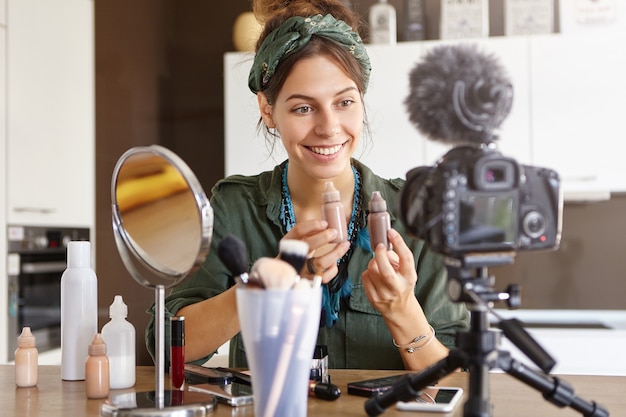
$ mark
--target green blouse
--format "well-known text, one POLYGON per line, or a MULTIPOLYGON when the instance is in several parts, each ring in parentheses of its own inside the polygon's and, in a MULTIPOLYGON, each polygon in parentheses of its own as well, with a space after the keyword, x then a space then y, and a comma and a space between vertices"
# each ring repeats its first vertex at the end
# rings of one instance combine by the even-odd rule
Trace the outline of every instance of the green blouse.
MULTIPOLYGON (((177 286, 166 299, 166 317, 173 315, 183 307, 217 295, 228 289, 231 275, 217 256, 217 247, 222 238, 229 234, 238 235, 246 244, 251 265, 257 258, 277 256, 279 240, 286 234, 281 219, 281 179, 286 161, 271 170, 255 176, 230 176, 218 182, 212 190, 211 203, 214 213, 214 226, 210 253, 200 270, 177 286)), ((328 346, 330 368, 373 369, 403 369, 403 362, 381 314, 375 310, 366 297, 361 277, 373 253, 357 245, 348 264, 348 276, 352 283, 352 292, 349 298, 342 300, 338 321, 331 327, 321 326, 317 342, 328 346)), ((379 191, 387 202, 393 228, 401 233, 414 254, 418 276, 415 293, 429 322, 435 330, 437 338, 450 349, 454 347, 456 330, 469 327, 469 314, 464 304, 450 301, 446 289, 446 270, 441 256, 428 250, 423 241, 409 236, 402 223, 395 215, 397 195, 405 180, 400 179, 385 180, 377 176, 368 168, 354 159, 353 164, 361 174, 364 206, 374 191, 379 191)), ((230 342, 230 366, 246 368, 247 364, 242 338, 237 334, 230 342)), ((154 358, 154 316, 146 329, 146 346, 154 358)), ((358 223, 365 229, 368 212, 365 206, 358 223)), ((165 335, 169 335, 169 320, 166 320, 165 335)), ((169 351, 169 341, 166 340, 166 359, 169 351)), ((201 363, 209 359, 210 355, 196 362, 201 363)))

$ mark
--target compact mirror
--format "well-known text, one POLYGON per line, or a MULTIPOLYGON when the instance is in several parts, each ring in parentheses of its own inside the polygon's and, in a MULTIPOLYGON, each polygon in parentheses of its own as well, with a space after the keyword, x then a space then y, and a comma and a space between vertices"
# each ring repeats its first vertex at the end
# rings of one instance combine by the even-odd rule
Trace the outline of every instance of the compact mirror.
POLYGON ((213 222, 213 212, 208 199, 196 177, 184 161, 171 151, 158 145, 135 147, 125 152, 118 161, 112 174, 112 222, 115 239, 122 261, 133 278, 140 284, 155 291, 155 392, 139 393, 130 400, 127 393, 118 398, 114 397, 101 406, 102 416, 127 416, 204 415, 214 409, 217 399, 209 395, 201 397, 181 396, 182 392, 164 391, 164 310, 164 290, 178 284, 202 265, 210 247, 213 222), (146 405, 145 398, 150 398, 150 404, 146 405), (191 401, 180 401, 186 397, 191 401))

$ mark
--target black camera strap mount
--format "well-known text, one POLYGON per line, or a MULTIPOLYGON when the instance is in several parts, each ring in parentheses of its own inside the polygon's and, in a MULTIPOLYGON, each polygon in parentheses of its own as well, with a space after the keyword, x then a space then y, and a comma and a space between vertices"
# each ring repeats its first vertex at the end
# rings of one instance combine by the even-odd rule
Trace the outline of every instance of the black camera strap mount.
MULTIPOLYGON (((494 277, 488 277, 487 266, 475 264, 476 259, 456 259, 446 261, 448 272, 448 289, 453 300, 466 302, 470 311, 470 328, 466 331, 458 331, 456 344, 457 348, 450 351, 447 357, 418 373, 409 373, 380 396, 369 398, 364 405, 368 416, 378 416, 397 401, 413 401, 422 389, 437 382, 442 378, 460 368, 469 370, 469 387, 468 398, 464 405, 464 417, 493 417, 493 407, 490 400, 489 370, 500 369, 542 393, 544 399, 559 407, 570 407, 586 417, 608 417, 610 412, 594 401, 588 402, 576 396, 572 387, 564 381, 549 374, 556 362, 526 331, 517 319, 504 320, 493 311, 492 306, 495 301, 503 300, 519 302, 519 292, 516 288, 503 293, 493 292, 494 277), (531 368, 512 357, 508 351, 498 349, 502 333, 537 365, 539 369, 531 368), (490 329, 488 316, 490 312, 498 317, 500 330, 490 329)), ((490 265, 496 265, 509 256, 498 256, 489 258, 490 265)))

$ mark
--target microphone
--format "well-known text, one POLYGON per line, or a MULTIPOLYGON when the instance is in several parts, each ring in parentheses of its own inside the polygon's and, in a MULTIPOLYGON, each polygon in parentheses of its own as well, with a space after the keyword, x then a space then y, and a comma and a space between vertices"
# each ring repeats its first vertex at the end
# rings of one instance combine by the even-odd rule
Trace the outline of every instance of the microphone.
POLYGON ((511 110, 513 97, 513 87, 506 71, 499 63, 494 55, 481 52, 475 44, 458 44, 433 47, 409 73, 410 90, 405 102, 410 121, 417 127, 418 131, 430 139, 448 144, 477 145, 488 144, 497 140, 499 136, 497 130, 511 110))

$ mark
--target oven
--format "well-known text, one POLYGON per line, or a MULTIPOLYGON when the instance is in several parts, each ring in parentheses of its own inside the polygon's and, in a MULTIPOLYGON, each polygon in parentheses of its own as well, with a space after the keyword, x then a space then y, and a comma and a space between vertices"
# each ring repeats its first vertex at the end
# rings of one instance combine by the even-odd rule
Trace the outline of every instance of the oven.
POLYGON ((61 308, 60 304, 61 294, 61 277, 66 267, 66 246, 70 240, 89 240, 89 228, 23 226, 9 225, 7 230, 8 246, 7 268, 8 284, 8 360, 14 360, 14 352, 17 347, 17 338, 24 326, 29 326, 36 338, 37 348, 40 353, 61 347, 61 308))

